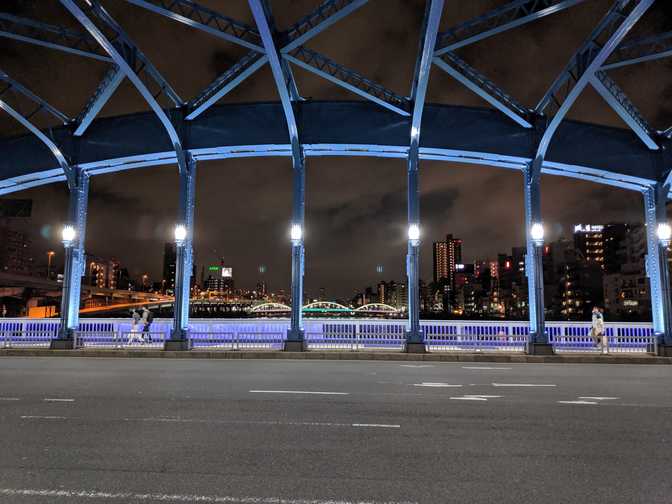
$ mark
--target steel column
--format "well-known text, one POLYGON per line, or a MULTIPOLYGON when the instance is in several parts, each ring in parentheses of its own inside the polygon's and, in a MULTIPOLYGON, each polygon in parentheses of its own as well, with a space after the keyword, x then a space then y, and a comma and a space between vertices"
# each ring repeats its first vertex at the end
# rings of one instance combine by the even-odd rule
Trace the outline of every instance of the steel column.
POLYGON ((179 207, 178 224, 184 226, 187 232, 184 240, 176 241, 176 262, 174 319, 171 341, 182 343, 182 347, 188 347, 189 310, 191 279, 193 272, 193 241, 196 171, 196 162, 190 154, 185 153, 185 163, 186 169, 180 172, 179 201, 179 207))
POLYGON ((659 344, 672 346, 672 321, 671 316, 672 312, 670 300, 670 281, 667 257, 667 245, 662 243, 657 234, 658 224, 667 223, 666 206, 666 199, 669 188, 660 184, 647 189, 643 192, 645 215, 647 244, 646 269, 650 283, 652 315, 654 331, 659 340, 659 344))
POLYGON ((65 250, 65 265, 60 316, 61 320, 58 341, 52 344, 52 348, 74 348, 74 334, 79 324, 81 281, 85 271, 86 261, 84 246, 85 242, 88 205, 89 183, 89 175, 76 167, 75 182, 70 190, 68 221, 67 225, 73 226, 75 230, 75 239, 71 242, 64 242, 65 250))
POLYGON ((300 239, 292 239, 292 261, 291 294, 292 299, 291 308, 291 324, 287 337, 287 341, 303 345, 304 337, 304 332, 302 315, 303 299, 303 289, 305 254, 303 231, 305 220, 305 171, 303 150, 300 155, 293 158, 293 197, 292 226, 299 226, 301 233, 300 239))
POLYGON ((282 105, 287 125, 292 151, 292 157, 294 177, 292 235, 292 310, 291 325, 287 335, 286 350, 296 351, 304 349, 304 334, 302 320, 303 283, 304 269, 304 218, 305 196, 305 165, 303 147, 300 141, 298 127, 292 102, 283 71, 277 44, 273 36, 262 0, 247 0, 253 15, 264 46, 282 105))
POLYGON ((528 307, 530 334, 529 340, 531 344, 539 344, 544 345, 548 343, 545 327, 544 297, 543 262, 543 243, 535 243, 531 232, 533 224, 542 222, 541 213, 541 205, 540 184, 542 159, 538 158, 523 170, 524 174, 525 229, 526 233, 526 250, 525 269, 528 282, 528 307))
POLYGON ((408 156, 407 184, 408 224, 408 238, 406 264, 408 287, 408 318, 406 331, 406 350, 410 352, 425 352, 424 336, 420 327, 419 314, 420 297, 419 288, 420 275, 419 270, 420 236, 419 179, 419 154, 422 119, 436 41, 444 3, 444 0, 427 0, 423 23, 422 36, 419 46, 411 89, 412 115, 408 156))
MULTIPOLYGON (((407 247, 406 268, 407 273, 408 315, 406 340, 407 344, 424 344, 424 336, 420 328, 419 317, 419 306, 420 302, 419 287, 419 269, 420 239, 413 239, 409 236, 407 247)), ((409 231, 414 225, 419 229, 420 222, 419 191, 419 145, 414 142, 409 150, 407 178, 408 222, 409 231)))

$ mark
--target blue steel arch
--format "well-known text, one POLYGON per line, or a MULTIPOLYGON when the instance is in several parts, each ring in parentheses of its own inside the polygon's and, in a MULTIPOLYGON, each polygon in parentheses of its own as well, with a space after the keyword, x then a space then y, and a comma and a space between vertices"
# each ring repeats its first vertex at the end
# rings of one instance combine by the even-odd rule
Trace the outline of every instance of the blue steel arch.
MULTIPOLYGON (((631 130, 566 120, 558 128, 543 165, 542 173, 571 177, 629 189, 642 190, 665 179, 672 166, 672 141, 666 139, 660 151, 650 151, 631 130)), ((454 162, 473 163, 522 170, 534 157, 536 148, 534 131, 517 125, 495 110, 483 108, 430 104, 425 106, 420 147, 420 158, 454 162)), ((407 158, 410 119, 366 102, 306 101, 295 104, 300 111, 297 117, 302 133, 302 143, 306 156, 363 156, 407 158)), ((292 151, 282 108, 278 102, 214 106, 193 121, 182 120, 177 112, 169 114, 177 128, 187 131, 184 149, 190 151, 197 161, 240 157, 291 156, 292 151)), ((68 126, 49 129, 50 135, 80 167, 92 176, 135 168, 176 163, 176 155, 162 125, 151 111, 96 120, 82 137, 76 137, 68 126)), ((32 134, 0 139, 0 195, 36 186, 64 180, 63 172, 47 149, 32 134)))

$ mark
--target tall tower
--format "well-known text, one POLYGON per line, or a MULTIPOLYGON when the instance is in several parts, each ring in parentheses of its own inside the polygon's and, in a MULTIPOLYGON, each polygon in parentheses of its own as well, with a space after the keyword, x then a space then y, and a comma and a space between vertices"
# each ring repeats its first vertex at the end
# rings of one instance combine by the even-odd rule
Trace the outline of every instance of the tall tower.
POLYGON ((434 242, 433 247, 433 279, 435 284, 437 284, 443 279, 448 279, 448 244, 445 242, 434 242))

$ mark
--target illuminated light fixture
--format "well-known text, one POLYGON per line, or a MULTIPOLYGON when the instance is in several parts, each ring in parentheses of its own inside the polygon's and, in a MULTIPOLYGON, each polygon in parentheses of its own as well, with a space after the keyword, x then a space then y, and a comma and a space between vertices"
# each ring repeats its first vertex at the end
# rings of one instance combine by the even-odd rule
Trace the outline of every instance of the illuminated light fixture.
POLYGON ((408 230, 408 240, 413 243, 412 244, 416 245, 419 241, 420 237, 420 229, 418 225, 416 224, 410 224, 408 230))
POLYGON ((294 224, 291 226, 290 235, 291 241, 296 244, 300 243, 302 239, 303 235, 303 231, 301 225, 299 224, 294 224))
POLYGON ((530 229, 530 236, 534 243, 539 246, 543 245, 545 231, 542 223, 537 222, 532 225, 530 229))
POLYGON ((65 225, 62 230, 62 241, 66 247, 72 246, 77 235, 76 228, 72 225, 65 225))
POLYGON ((187 235, 187 230, 186 226, 182 224, 178 224, 175 228, 174 233, 175 242, 178 244, 182 244, 186 241, 187 235))
POLYGON ((672 239, 672 227, 667 223, 659 223, 657 227, 657 235, 662 245, 666 247, 669 246, 672 239))

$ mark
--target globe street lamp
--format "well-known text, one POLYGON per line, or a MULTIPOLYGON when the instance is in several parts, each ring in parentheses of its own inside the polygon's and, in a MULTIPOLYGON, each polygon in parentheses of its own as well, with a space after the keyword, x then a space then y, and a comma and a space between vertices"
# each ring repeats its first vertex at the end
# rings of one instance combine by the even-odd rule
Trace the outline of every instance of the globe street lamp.
POLYGON ((294 245, 298 245, 301 243, 303 236, 303 232, 302 228, 300 224, 292 224, 290 232, 290 238, 292 242, 294 245))
POLYGON ((667 248, 670 244, 672 240, 672 227, 667 223, 659 223, 657 227, 657 235, 660 242, 662 246, 667 248))
POLYGON ((534 244, 539 247, 543 246, 544 240, 545 231, 542 223, 537 222, 532 225, 530 229, 530 236, 534 244))
POLYGON ((63 244, 66 248, 70 248, 74 246, 74 242, 77 236, 76 228, 72 225, 68 224, 63 227, 61 235, 63 244))
POLYGON ((415 247, 419 245, 420 239, 420 227, 414 223, 409 225, 408 232, 408 239, 411 245, 415 247))

